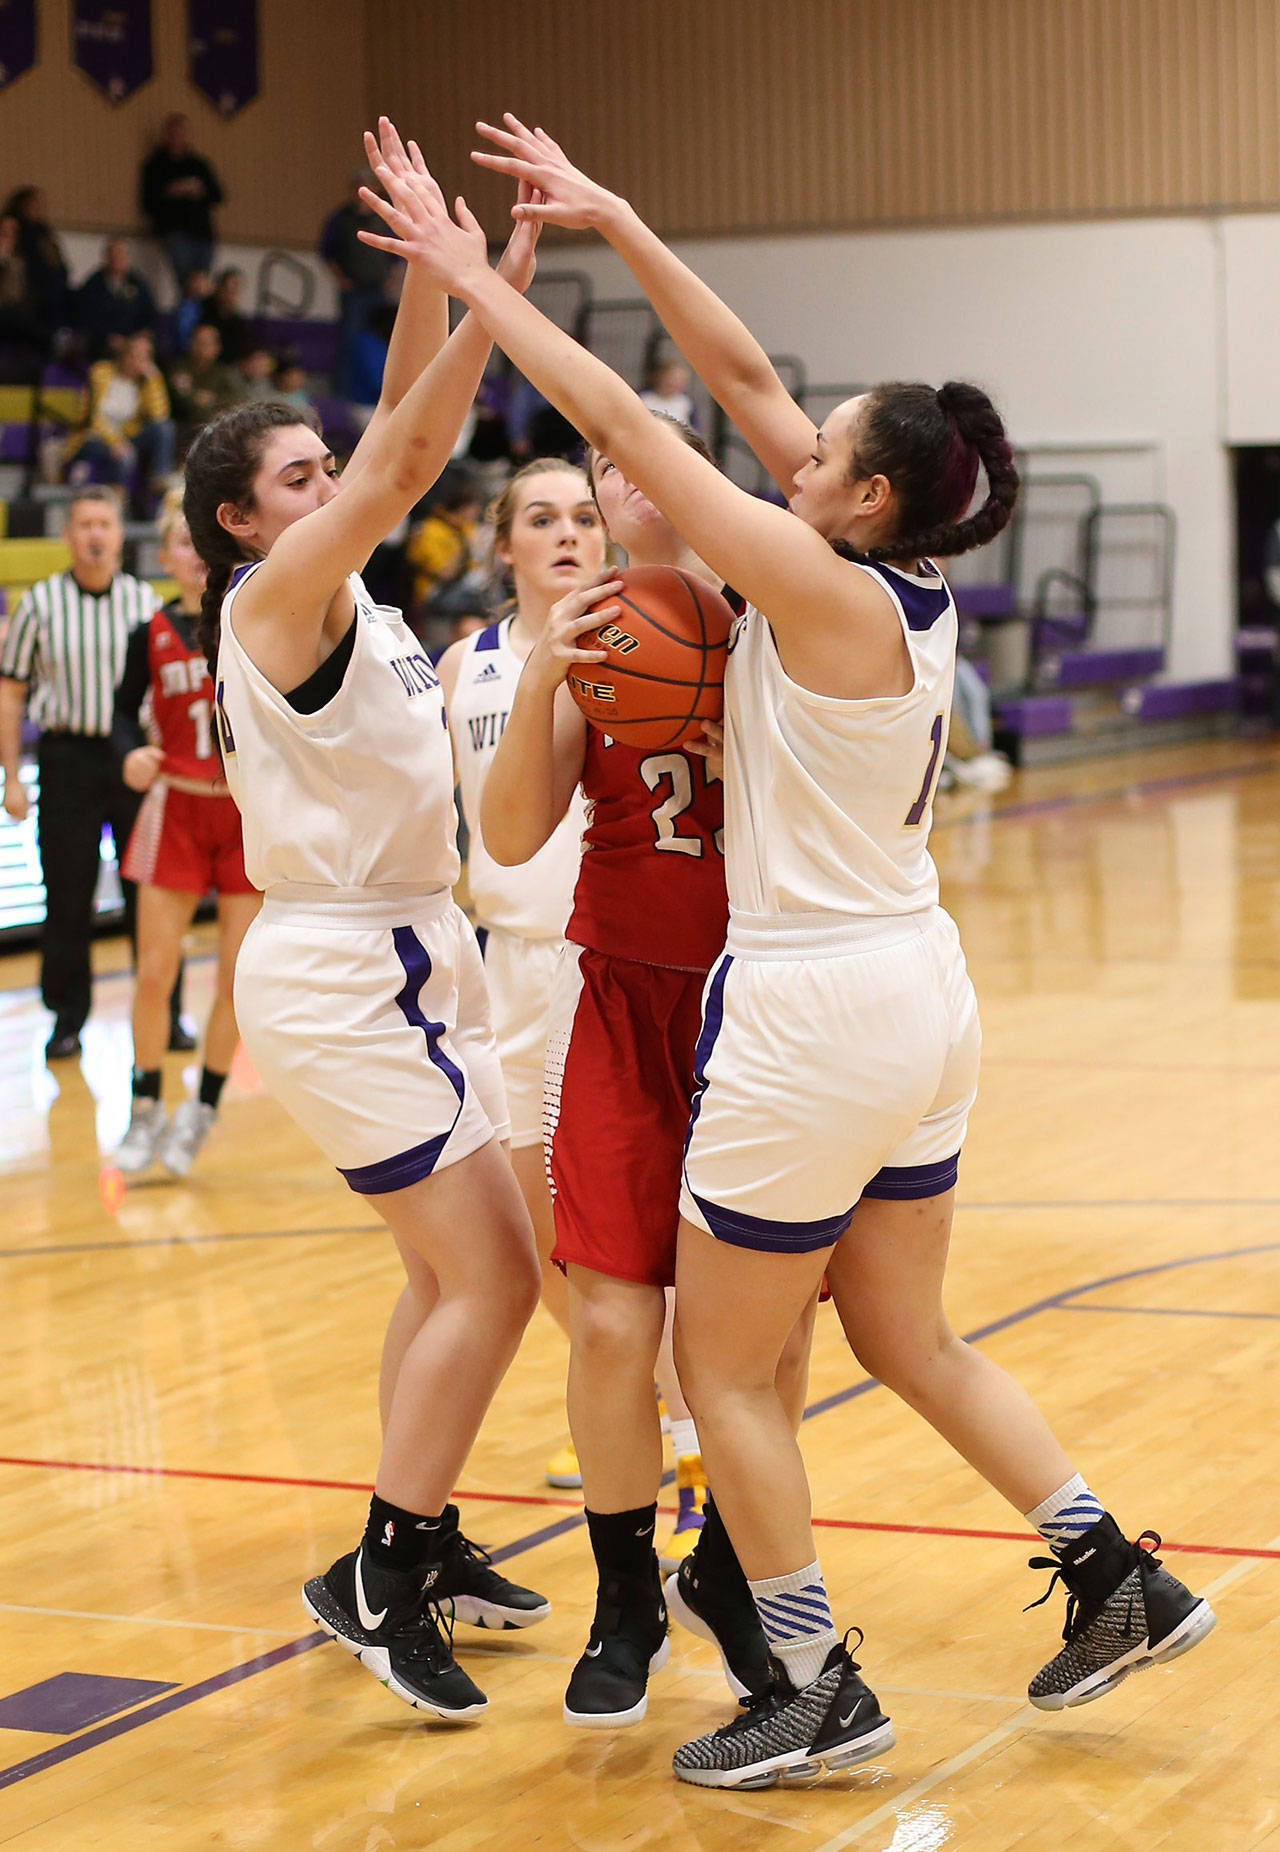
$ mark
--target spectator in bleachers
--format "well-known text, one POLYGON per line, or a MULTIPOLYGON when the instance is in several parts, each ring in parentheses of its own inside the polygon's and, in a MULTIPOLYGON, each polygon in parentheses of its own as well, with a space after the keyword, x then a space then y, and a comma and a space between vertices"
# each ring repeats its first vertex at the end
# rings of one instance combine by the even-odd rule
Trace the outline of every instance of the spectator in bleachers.
POLYGON ((373 177, 369 169, 359 170, 353 177, 351 196, 323 225, 318 249, 337 287, 339 299, 339 346, 333 383, 336 394, 360 403, 375 403, 358 397, 366 382, 367 356, 361 357, 362 340, 378 310, 386 305, 394 290, 397 266, 389 254, 360 243, 358 230, 379 230, 381 223, 360 198, 359 187, 372 184, 373 177))
MULTIPOLYGON (((0 650, 0 760, 5 776, 4 808, 16 822, 26 818, 30 802, 19 775, 22 717, 28 701, 40 737, 38 844, 47 905, 41 956, 41 997, 55 1018, 45 1055, 51 1060, 75 1056, 91 1000, 90 946, 104 822, 110 825, 119 859, 141 802, 124 784, 112 741, 114 698, 131 632, 149 620, 158 603, 151 586, 121 571, 123 532, 117 499, 109 488, 80 490, 68 508, 65 533, 71 568, 38 583, 24 594, 0 650)), ((178 992, 171 1000, 170 1046, 193 1047, 178 1020, 178 992)), ((133 930, 135 889, 125 885, 126 915, 133 930)))
POLYGON ((379 398, 389 347, 390 334, 395 320, 395 305, 385 301, 374 310, 367 324, 354 334, 349 359, 349 385, 347 395, 353 407, 364 408, 364 419, 370 415, 379 398))
POLYGON ((214 247, 213 210, 223 202, 223 190, 210 164, 190 147, 188 117, 178 112, 166 117, 160 142, 140 167, 141 208, 171 262, 179 292, 189 274, 195 270, 212 271, 214 247))
POLYGON ((307 391, 305 371, 297 354, 288 349, 277 357, 274 376, 274 396, 296 407, 308 422, 315 425, 318 417, 316 408, 307 391))
POLYGON ((118 352, 126 339, 144 331, 154 336, 159 317, 152 294, 144 278, 130 267, 128 245, 121 238, 106 243, 102 265, 89 276, 75 294, 75 325, 87 339, 89 356, 93 360, 118 352))
POLYGON ((257 344, 241 357, 231 370, 241 403, 275 398, 277 395, 274 382, 275 360, 269 349, 257 344))
POLYGON ((89 371, 85 427, 68 439, 68 479, 79 484, 89 480, 127 487, 135 516, 149 519, 173 469, 175 436, 167 387, 155 359, 151 335, 145 331, 125 339, 116 355, 96 362, 89 371))
POLYGON ((238 403, 235 381, 221 360, 221 339, 216 327, 201 323, 193 331, 186 351, 169 365, 168 380, 173 413, 178 425, 178 452, 184 455, 195 432, 217 415, 238 403))
POLYGON ((26 266, 27 282, 39 314, 52 334, 68 325, 70 309, 70 295, 67 265, 57 236, 48 220, 44 194, 37 186, 18 187, 3 206, 3 216, 13 216, 18 222, 18 248, 26 266))
POLYGON ((481 503, 477 484, 471 473, 451 463, 430 497, 426 515, 411 526, 407 552, 413 575, 414 618, 419 621, 447 618, 484 608, 490 574, 480 546, 481 503))
POLYGON ((30 284, 26 262, 20 249, 19 222, 11 213, 0 217, 0 380, 14 383, 35 380, 50 351, 49 332, 40 314, 38 301, 30 284))
POLYGON ((174 313, 173 324, 173 344, 175 353, 186 353, 194 329, 199 325, 213 288, 212 279, 207 271, 197 270, 189 273, 184 281, 180 298, 174 313))
POLYGON ((688 366, 675 350, 666 342, 656 352, 646 370, 645 385, 639 396, 649 409, 696 430, 696 408, 689 390, 691 375, 688 366))
POLYGON ((224 364, 232 366, 257 344, 256 329, 242 309, 244 277, 241 270, 229 267, 221 271, 216 277, 213 289, 201 313, 200 324, 217 328, 221 341, 221 353, 224 364))

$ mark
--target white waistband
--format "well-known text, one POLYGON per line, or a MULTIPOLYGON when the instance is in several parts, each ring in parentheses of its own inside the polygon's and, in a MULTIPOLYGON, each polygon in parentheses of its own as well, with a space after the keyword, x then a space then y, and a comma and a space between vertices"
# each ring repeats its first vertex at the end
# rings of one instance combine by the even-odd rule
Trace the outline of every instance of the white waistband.
POLYGON ((898 944, 921 935, 937 911, 936 907, 912 914, 863 916, 816 911, 784 915, 760 915, 731 908, 725 949, 731 955, 751 959, 791 960, 848 955, 898 944))
POLYGON ((381 927, 440 917, 450 911, 454 904, 451 889, 423 890, 410 884, 389 884, 373 888, 346 889, 320 884, 280 882, 265 890, 262 915, 282 922, 348 928, 381 927))

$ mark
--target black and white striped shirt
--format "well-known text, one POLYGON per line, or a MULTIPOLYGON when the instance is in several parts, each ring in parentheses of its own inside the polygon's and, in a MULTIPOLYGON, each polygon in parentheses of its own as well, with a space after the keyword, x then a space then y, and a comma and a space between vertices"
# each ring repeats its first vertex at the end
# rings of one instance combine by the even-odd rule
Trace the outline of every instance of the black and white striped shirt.
POLYGON ((84 591, 69 571, 36 583, 22 596, 0 651, 0 675, 29 683, 29 716, 39 728, 101 738, 111 734, 115 690, 123 671, 129 635, 148 620, 160 604, 150 584, 120 572, 100 595, 84 591))

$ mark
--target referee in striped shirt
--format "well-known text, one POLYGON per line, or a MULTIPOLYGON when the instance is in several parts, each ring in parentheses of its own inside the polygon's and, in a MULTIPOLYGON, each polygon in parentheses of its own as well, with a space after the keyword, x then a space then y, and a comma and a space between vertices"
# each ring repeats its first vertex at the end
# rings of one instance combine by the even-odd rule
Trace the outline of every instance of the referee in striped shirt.
MULTIPOLYGON (((85 488, 69 504, 65 536, 71 555, 70 570, 33 585, 20 601, 0 651, 0 758, 5 776, 4 809, 17 822, 26 817, 30 801, 18 775, 22 719, 29 697, 32 720, 40 727, 38 842, 47 903, 40 972, 43 1002, 56 1018, 45 1055, 51 1060, 75 1055, 91 1001, 90 945, 103 823, 109 823, 120 861, 141 800, 124 785, 112 739, 114 698, 131 632, 149 621, 159 602, 150 585, 120 571, 124 531, 117 501, 110 489, 85 488)), ((132 884, 125 884, 126 910, 132 932, 135 900, 132 884)))

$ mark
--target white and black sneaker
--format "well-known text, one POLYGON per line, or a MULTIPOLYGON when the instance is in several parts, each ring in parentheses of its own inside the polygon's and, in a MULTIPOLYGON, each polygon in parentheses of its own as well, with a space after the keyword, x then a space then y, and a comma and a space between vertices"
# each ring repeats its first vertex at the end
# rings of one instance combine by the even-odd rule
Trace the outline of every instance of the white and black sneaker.
POLYGON ((875 1758, 894 1746, 894 1733, 875 1696, 859 1675, 860 1670, 843 1643, 833 1647, 817 1680, 797 1691, 782 1666, 774 1661, 774 1681, 764 1693, 741 1700, 744 1713, 723 1728, 682 1745, 673 1759, 674 1773, 684 1781, 707 1787, 761 1789, 781 1783, 805 1783, 824 1773, 846 1769, 875 1758))
POLYGON ((454 1620, 485 1629, 500 1630, 527 1628, 549 1617, 552 1606, 544 1596, 504 1578, 492 1566, 490 1554, 460 1533, 458 1508, 451 1504, 445 1506, 431 1561, 424 1573, 424 1589, 428 1600, 450 1614, 454 1620))
POLYGON ((1059 1579, 1069 1591, 1063 1649, 1032 1679, 1027 1696, 1037 1708, 1055 1711, 1096 1700, 1143 1666, 1171 1661, 1201 1642, 1216 1625, 1216 1616, 1206 1600, 1196 1597, 1165 1569, 1154 1553, 1161 1541, 1154 1532, 1143 1532, 1136 1543, 1129 1543, 1109 1515, 1052 1557, 1032 1558, 1030 1567, 1054 1569, 1048 1590, 1033 1607, 1048 1599, 1059 1579))
POLYGON ((124 1176, 138 1176, 148 1170, 154 1161, 168 1122, 164 1106, 160 1100, 136 1095, 132 1101, 130 1123, 124 1138, 112 1157, 115 1166, 124 1176))
POLYGON ((423 1586, 421 1570, 391 1571, 367 1561, 362 1548, 339 1559, 325 1575, 306 1582, 302 1603, 319 1626, 360 1661, 387 1689, 407 1703, 449 1722, 468 1721, 487 1710, 487 1698, 453 1659, 451 1643, 423 1586))
POLYGON ((743 1699, 766 1692, 773 1682, 773 1667, 766 1638, 749 1586, 734 1562, 735 1573, 702 1573, 698 1547, 665 1582, 665 1596, 670 1615, 692 1633, 718 1647, 725 1676, 735 1697, 743 1699))
POLYGON ((647 1710, 647 1678, 666 1664, 669 1657, 668 1618, 655 1556, 649 1573, 642 1577, 611 1576, 601 1581, 589 1642, 570 1678, 562 1713, 566 1724, 591 1728, 616 1728, 639 1722, 647 1710))

